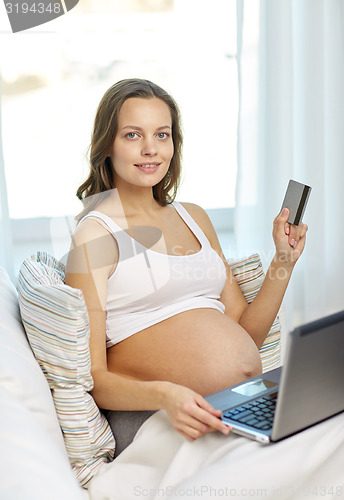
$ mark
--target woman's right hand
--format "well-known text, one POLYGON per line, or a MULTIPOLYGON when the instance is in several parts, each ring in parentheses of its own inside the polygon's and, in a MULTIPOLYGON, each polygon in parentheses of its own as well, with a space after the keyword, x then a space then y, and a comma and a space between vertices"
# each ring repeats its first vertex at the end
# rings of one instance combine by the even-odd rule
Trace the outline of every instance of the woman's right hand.
POLYGON ((221 410, 217 410, 200 395, 190 389, 183 386, 171 383, 167 383, 167 389, 165 393, 164 407, 174 428, 189 441, 197 439, 206 433, 218 430, 227 436, 231 429, 219 419, 222 413, 221 410))

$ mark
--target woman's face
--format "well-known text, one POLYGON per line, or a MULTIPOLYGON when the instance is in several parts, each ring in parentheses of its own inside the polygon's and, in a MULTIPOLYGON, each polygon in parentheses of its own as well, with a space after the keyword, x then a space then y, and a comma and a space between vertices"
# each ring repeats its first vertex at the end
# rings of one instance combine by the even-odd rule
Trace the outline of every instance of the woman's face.
POLYGON ((170 110, 167 104, 159 98, 129 98, 123 104, 118 117, 118 129, 113 145, 111 157, 115 173, 115 186, 120 189, 122 185, 128 184, 140 187, 152 187, 159 183, 167 173, 174 150, 172 136, 172 122, 170 110))

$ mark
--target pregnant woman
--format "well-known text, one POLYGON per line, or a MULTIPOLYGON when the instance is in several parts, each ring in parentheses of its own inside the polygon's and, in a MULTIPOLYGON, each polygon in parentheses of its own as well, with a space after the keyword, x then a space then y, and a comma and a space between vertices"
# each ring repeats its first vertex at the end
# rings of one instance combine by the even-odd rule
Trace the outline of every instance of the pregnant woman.
MULTIPOLYGON (((66 283, 82 290, 89 313, 91 362, 94 385, 92 396, 105 413, 118 439, 120 420, 135 433, 138 427, 154 410, 165 409, 174 428, 188 439, 193 440, 210 431, 219 430, 226 434, 230 431, 218 418, 222 414, 205 401, 203 396, 261 373, 259 350, 277 314, 295 264, 304 249, 307 227, 304 223, 299 227, 287 224, 288 210, 284 209, 274 220, 273 233, 275 253, 260 291, 251 304, 247 304, 225 260, 214 229, 205 211, 195 204, 175 202, 181 167, 182 138, 178 108, 171 96, 158 86, 146 80, 132 79, 117 82, 103 96, 96 114, 90 150, 90 173, 76 193, 84 204, 73 239, 67 265, 66 283)), ((199 148, 207 139, 207 123, 199 125, 199 148)), ((122 447, 130 442, 132 435, 122 447)))

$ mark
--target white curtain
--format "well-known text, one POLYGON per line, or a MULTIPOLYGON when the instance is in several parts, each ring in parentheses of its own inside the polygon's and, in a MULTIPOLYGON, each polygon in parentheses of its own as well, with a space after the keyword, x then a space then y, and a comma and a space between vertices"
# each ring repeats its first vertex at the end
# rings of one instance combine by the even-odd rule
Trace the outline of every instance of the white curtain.
MULTIPOLYGON (((13 272, 12 249, 12 240, 10 222, 8 208, 6 184, 4 166, 4 160, 2 148, 2 131, 1 108, 1 88, 0 91, 0 266, 6 269, 12 280, 14 280, 13 272)), ((20 182, 20 177, 17 181, 20 182)))
POLYGON ((292 178, 313 186, 304 220, 309 225, 307 247, 296 267, 284 301, 288 329, 307 321, 344 309, 344 265, 341 260, 344 247, 344 48, 344 0, 238 0, 238 42, 240 105, 238 132, 239 171, 237 185, 235 232, 237 253, 241 255, 258 249, 266 266, 273 255, 272 220, 280 210, 288 180, 292 178), (254 11, 258 6, 260 11, 258 17, 254 11))

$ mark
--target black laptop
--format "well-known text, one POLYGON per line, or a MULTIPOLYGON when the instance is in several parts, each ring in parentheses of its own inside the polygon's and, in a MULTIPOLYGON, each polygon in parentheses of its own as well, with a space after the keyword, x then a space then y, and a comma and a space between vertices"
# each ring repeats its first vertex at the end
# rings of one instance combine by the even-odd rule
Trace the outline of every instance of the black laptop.
POLYGON ((344 311, 343 311, 295 328, 288 336, 285 365, 206 397, 215 408, 222 410, 222 420, 231 427, 233 432, 266 444, 283 439, 339 413, 344 411, 344 311))

